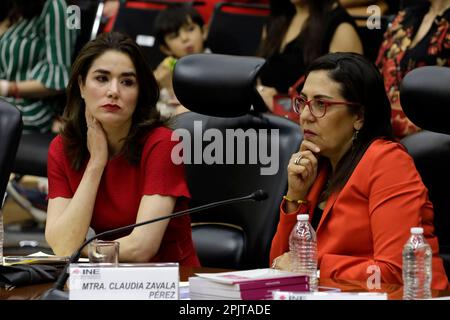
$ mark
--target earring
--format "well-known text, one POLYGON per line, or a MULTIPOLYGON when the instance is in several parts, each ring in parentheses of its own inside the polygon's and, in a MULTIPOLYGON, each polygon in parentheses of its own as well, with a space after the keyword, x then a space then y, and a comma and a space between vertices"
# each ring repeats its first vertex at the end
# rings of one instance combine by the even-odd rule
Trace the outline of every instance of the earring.
POLYGON ((352 141, 353 141, 357 140, 358 136, 359 130, 355 130, 353 134, 352 141))
POLYGON ((359 130, 355 130, 352 137, 352 151, 355 147, 358 136, 359 130))

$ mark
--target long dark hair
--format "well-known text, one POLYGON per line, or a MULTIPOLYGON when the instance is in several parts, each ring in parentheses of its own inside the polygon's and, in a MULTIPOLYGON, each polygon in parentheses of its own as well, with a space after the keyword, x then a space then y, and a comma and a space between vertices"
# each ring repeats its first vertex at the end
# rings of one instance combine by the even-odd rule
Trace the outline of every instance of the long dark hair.
POLYGON ((139 89, 138 101, 132 117, 132 124, 124 144, 122 152, 131 165, 138 165, 143 147, 142 139, 150 129, 162 124, 159 113, 156 108, 156 103, 159 98, 159 88, 151 70, 138 45, 129 37, 117 32, 103 34, 86 44, 79 53, 72 67, 71 77, 67 89, 67 102, 63 116, 64 125, 61 133, 64 143, 65 151, 74 170, 79 170, 88 157, 87 140, 87 126, 85 118, 85 105, 81 95, 78 83, 79 76, 85 82, 88 71, 95 59, 107 51, 113 50, 127 54, 132 61, 136 70, 139 89))
MULTIPOLYGON (((309 8, 309 17, 305 22, 300 33, 303 43, 303 62, 306 67, 315 59, 321 55, 323 36, 324 38, 323 22, 326 16, 331 11, 337 0, 305 0, 309 8)), ((258 55, 267 58, 279 51, 284 37, 296 12, 295 5, 289 0, 274 0, 270 2, 271 13, 266 26, 266 38, 262 42, 258 51, 258 55)))
POLYGON ((391 121, 391 109, 389 100, 386 94, 383 79, 380 73, 374 64, 361 55, 354 53, 331 53, 314 60, 307 70, 306 78, 310 72, 322 70, 328 71, 328 75, 331 79, 340 84, 341 90, 341 94, 347 101, 359 103, 359 106, 348 106, 349 111, 353 114, 361 113, 364 119, 362 128, 358 131, 357 138, 353 140, 352 148, 343 156, 337 165, 325 192, 326 198, 331 193, 340 190, 348 180, 367 149, 374 139, 379 138, 383 138, 389 140, 393 140, 391 121))
POLYGON ((40 15, 45 4, 46 0, 1 0, 2 4, 0 6, 0 22, 7 18, 11 25, 18 21, 21 18, 28 19, 28 20, 40 15))

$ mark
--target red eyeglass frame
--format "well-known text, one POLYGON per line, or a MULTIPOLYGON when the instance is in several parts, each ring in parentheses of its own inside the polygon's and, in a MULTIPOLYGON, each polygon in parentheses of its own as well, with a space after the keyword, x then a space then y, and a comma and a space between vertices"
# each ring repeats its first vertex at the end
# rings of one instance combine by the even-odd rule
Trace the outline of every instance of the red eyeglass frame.
POLYGON ((321 118, 325 116, 327 112, 328 107, 335 105, 351 105, 358 106, 362 105, 360 103, 344 101, 339 101, 329 100, 318 98, 320 99, 314 98, 310 100, 306 100, 303 96, 297 95, 292 98, 292 108, 295 113, 299 115, 300 115, 299 109, 297 108, 296 107, 296 100, 298 99, 304 101, 310 112, 315 118, 321 118), (319 116, 315 115, 311 110, 311 108, 310 103, 314 101, 319 101, 325 104, 325 107, 323 115, 319 116))

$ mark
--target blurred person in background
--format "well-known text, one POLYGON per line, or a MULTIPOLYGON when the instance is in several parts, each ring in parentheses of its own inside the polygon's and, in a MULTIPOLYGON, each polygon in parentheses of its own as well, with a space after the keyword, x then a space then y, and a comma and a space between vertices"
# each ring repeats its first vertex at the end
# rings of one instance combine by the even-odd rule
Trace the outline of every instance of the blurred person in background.
MULTIPOLYGON (((66 24, 67 20, 67 6, 65 0, 1 0, 0 8, 0 96, 18 108, 21 112, 24 126, 23 135, 53 132, 58 132, 60 123, 58 118, 62 111, 64 97, 63 93, 68 83, 72 56, 77 34, 77 30, 69 30, 66 24)), ((9 192, 17 202, 26 208, 31 204, 35 210, 39 210, 45 213, 47 202, 47 179, 40 177, 37 181, 37 188, 23 185, 14 181, 9 184, 10 188, 9 192)))
POLYGON ((352 15, 360 15, 364 16, 370 14, 367 10, 368 7, 374 5, 378 6, 379 9, 381 14, 385 14, 388 10, 388 6, 386 2, 387 1, 379 0, 339 0, 339 3, 352 15))
POLYGON ((406 7, 400 11, 384 35, 384 40, 380 48, 376 63, 384 78, 386 91, 390 100, 392 112, 391 118, 394 135, 399 139, 421 130, 407 118, 402 109, 399 97, 399 87, 402 80, 408 72, 416 68, 424 66, 450 66, 450 0, 431 0, 421 2, 415 5, 406 7))
POLYGON ((268 60, 262 68, 260 74, 260 84, 257 88, 269 109, 273 111, 273 98, 277 93, 287 94, 289 89, 304 73, 308 65, 315 59, 329 52, 350 52, 363 53, 362 45, 356 30, 356 26, 353 20, 343 7, 336 0, 270 0, 271 14, 263 31, 262 40, 258 54, 268 60))
POLYGON ((173 91, 172 82, 173 70, 178 59, 191 54, 204 53, 208 53, 211 51, 203 46, 207 35, 203 19, 197 10, 193 7, 180 5, 171 5, 159 13, 155 21, 155 27, 156 41, 159 45, 160 51, 167 56, 159 65, 154 72, 155 77, 161 90, 160 99, 157 106, 162 115, 167 118, 173 115, 188 111, 185 107, 180 104, 173 91))
POLYGON ((50 132, 58 111, 58 100, 55 96, 64 91, 68 83, 72 52, 75 40, 76 32, 67 28, 66 24, 67 16, 65 0, 2 0, 0 6, 1 17, 0 32, 0 95, 17 107, 21 111, 24 124, 24 134, 35 132, 50 132))

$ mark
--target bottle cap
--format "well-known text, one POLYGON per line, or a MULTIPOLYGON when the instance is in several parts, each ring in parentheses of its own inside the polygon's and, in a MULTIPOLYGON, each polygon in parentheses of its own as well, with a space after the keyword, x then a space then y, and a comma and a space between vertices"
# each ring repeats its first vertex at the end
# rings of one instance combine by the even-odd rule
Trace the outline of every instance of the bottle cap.
POLYGON ((423 228, 421 227, 414 227, 410 229, 412 235, 413 234, 423 234, 423 228))
POLYGON ((298 214, 297 216, 297 220, 300 221, 308 221, 309 219, 309 215, 307 214, 298 214))

